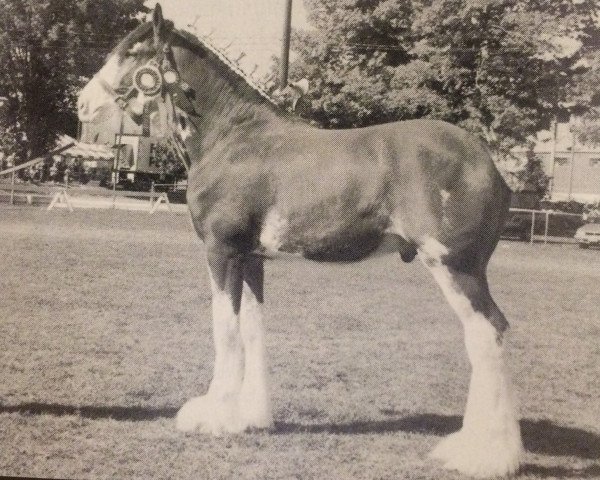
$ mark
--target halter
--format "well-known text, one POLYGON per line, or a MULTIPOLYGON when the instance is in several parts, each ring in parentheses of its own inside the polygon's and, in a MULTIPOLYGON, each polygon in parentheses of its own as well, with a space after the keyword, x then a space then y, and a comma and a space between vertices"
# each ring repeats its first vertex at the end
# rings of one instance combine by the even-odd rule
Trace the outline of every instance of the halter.
MULTIPOLYGON (((94 78, 112 98, 122 111, 127 112, 128 101, 139 93, 151 99, 163 97, 167 112, 167 119, 172 124, 177 122, 176 118, 175 107, 192 116, 199 117, 191 100, 194 95, 193 89, 182 79, 173 60, 173 53, 169 42, 165 42, 160 49, 160 39, 155 35, 154 41, 157 53, 145 64, 139 67, 134 71, 132 84, 130 88, 116 90, 102 78, 98 76, 94 78)), ((184 143, 180 136, 171 125, 171 143, 176 153, 181 159, 187 171, 189 168, 189 160, 184 143)))
POLYGON ((145 64, 137 68, 133 74, 132 86, 128 88, 116 90, 101 77, 95 76, 96 80, 122 110, 125 112, 130 99, 140 93, 149 98, 154 99, 160 96, 165 97, 170 97, 171 103, 189 115, 199 116, 190 100, 193 96, 193 92, 191 88, 181 77, 171 58, 173 57, 171 45, 167 42, 160 48, 156 45, 157 54, 145 64))

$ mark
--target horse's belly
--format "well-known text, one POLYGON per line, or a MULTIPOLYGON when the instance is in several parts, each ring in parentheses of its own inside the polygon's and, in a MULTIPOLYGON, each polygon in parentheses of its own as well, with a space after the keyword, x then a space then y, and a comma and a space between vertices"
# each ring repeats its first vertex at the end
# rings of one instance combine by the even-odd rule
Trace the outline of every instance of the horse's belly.
POLYGON ((390 246, 388 242, 384 242, 384 222, 375 218, 356 218, 351 221, 325 221, 315 218, 307 218, 301 221, 293 221, 275 214, 270 214, 266 218, 261 230, 260 241, 260 251, 268 258, 304 258, 317 261, 331 262, 348 261, 357 261, 365 258, 382 247, 389 251, 398 251, 394 246, 390 246))

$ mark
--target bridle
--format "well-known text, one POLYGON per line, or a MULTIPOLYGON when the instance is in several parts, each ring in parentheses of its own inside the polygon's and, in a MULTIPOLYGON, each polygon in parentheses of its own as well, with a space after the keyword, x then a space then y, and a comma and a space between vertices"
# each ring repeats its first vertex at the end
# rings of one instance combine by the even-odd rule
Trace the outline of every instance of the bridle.
POLYGON ((95 79, 121 110, 134 118, 134 114, 127 109, 130 99, 141 93, 150 100, 162 98, 171 126, 171 143, 176 153, 182 160, 186 169, 189 169, 189 158, 186 152, 184 143, 177 131, 173 128, 173 124, 177 122, 176 107, 183 111, 189 116, 199 117, 192 102, 194 91, 187 82, 183 81, 175 63, 169 40, 161 46, 159 37, 155 34, 154 41, 156 55, 143 65, 134 70, 131 87, 116 90, 101 77, 96 75, 95 79))
POLYGON ((101 77, 97 76, 94 78, 122 110, 126 110, 130 99, 138 94, 143 93, 145 97, 152 99, 160 97, 171 97, 172 103, 189 115, 199 116, 192 105, 191 100, 194 96, 192 88, 181 77, 173 59, 173 55, 170 43, 166 42, 162 47, 155 45, 157 53, 155 57, 136 69, 133 74, 132 84, 129 88, 116 90, 101 77))

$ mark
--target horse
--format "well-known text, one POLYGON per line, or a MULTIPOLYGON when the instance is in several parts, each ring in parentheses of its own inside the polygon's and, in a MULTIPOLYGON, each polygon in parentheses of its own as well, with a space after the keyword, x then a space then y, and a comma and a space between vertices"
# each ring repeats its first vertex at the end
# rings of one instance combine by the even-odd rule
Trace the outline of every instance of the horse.
POLYGON ((442 440, 430 454, 445 466, 475 477, 493 477, 513 474, 519 467, 523 446, 510 379, 505 371, 503 352, 508 322, 489 292, 486 270, 508 214, 510 192, 493 163, 489 150, 477 137, 449 123, 426 119, 402 121, 355 129, 321 129, 276 106, 267 93, 247 77, 217 49, 187 32, 176 30, 157 5, 149 21, 128 34, 109 55, 105 64, 80 92, 77 110, 82 121, 92 121, 104 106, 117 104, 137 121, 145 108, 151 110, 189 167, 187 201, 193 225, 204 245, 211 284, 215 358, 213 378, 205 395, 189 399, 178 412, 175 425, 182 431, 200 430, 214 434, 273 428, 273 421, 262 318, 264 262, 282 258, 297 257, 319 262, 354 262, 379 253, 397 252, 406 263, 418 257, 434 278, 463 327, 466 348, 472 371, 462 428, 442 440))

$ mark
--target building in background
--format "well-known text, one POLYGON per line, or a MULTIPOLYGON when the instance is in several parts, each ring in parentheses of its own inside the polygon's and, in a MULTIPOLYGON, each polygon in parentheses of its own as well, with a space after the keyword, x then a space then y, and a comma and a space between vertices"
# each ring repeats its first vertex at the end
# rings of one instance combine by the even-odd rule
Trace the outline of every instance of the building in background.
POLYGON ((152 135, 156 129, 152 125, 150 116, 145 116, 142 124, 137 124, 116 106, 105 106, 93 122, 85 122, 81 124, 79 141, 86 144, 95 144, 113 150, 113 168, 115 164, 119 172, 119 182, 133 184, 137 187, 144 189, 148 188, 152 180, 163 182, 165 178, 162 164, 156 160, 156 151, 159 139, 156 135, 152 135))
MULTIPOLYGON (((541 160, 544 171, 550 178, 547 197, 553 201, 568 201, 572 200, 583 203, 596 203, 600 201, 600 146, 592 145, 584 145, 578 142, 572 132, 572 127, 577 120, 573 119, 569 122, 559 122, 553 131, 541 131, 533 148, 533 154, 541 160)), ((521 160, 526 160, 528 153, 528 149, 521 148, 513 150, 516 157, 521 160)))

